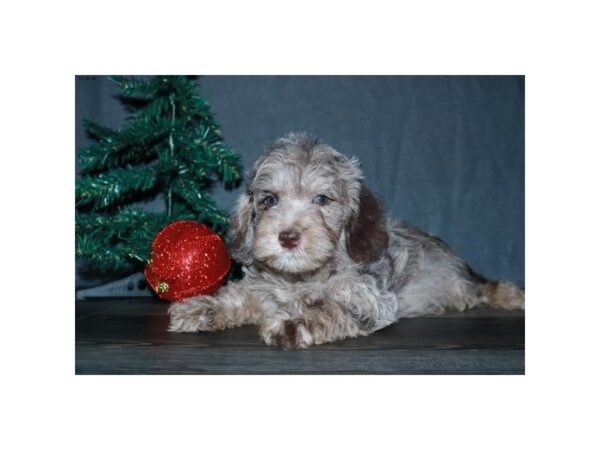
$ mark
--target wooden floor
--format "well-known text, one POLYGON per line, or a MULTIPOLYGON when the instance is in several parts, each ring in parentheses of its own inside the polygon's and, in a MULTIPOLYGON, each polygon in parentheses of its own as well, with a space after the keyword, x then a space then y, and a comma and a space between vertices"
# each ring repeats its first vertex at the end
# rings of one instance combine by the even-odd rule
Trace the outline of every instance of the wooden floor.
POLYGON ((260 341, 255 327, 246 327, 214 333, 180 334, 166 332, 168 320, 166 313, 168 303, 153 299, 136 299, 89 300, 76 302, 76 374, 524 374, 524 313, 481 309, 432 317, 405 319, 368 337, 357 338, 297 351, 285 351, 268 347, 260 341))

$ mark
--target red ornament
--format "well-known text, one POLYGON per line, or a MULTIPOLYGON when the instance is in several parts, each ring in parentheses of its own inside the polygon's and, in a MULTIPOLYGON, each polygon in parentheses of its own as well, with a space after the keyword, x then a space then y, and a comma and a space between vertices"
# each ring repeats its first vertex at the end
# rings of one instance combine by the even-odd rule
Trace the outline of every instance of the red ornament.
POLYGON ((180 301, 190 297, 202 294, 211 294, 217 291, 232 265, 223 240, 208 227, 195 221, 185 220, 171 223, 161 230, 154 238, 151 249, 151 259, 144 272, 147 280, 151 287, 161 299, 172 301, 180 301))

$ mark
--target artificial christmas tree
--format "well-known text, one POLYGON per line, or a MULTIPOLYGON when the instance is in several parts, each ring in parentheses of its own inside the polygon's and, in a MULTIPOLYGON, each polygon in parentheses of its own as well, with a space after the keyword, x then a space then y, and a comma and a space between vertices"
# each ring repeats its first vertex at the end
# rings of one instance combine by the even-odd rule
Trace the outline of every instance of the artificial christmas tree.
POLYGON ((93 144, 78 153, 83 177, 76 183, 76 254, 97 270, 117 275, 123 275, 142 270, 149 258, 151 242, 157 233, 167 224, 179 220, 194 220, 204 223, 222 237, 227 230, 228 215, 219 209, 208 192, 214 182, 224 183, 226 188, 234 187, 241 178, 242 169, 239 157, 233 150, 224 145, 219 125, 215 120, 206 101, 198 94, 198 86, 192 78, 183 76, 130 77, 112 77, 122 92, 121 99, 132 114, 122 129, 114 130, 89 121, 85 122, 87 132, 94 140, 93 144), (165 212, 151 212, 138 205, 140 201, 151 199, 161 195, 165 198, 165 212))

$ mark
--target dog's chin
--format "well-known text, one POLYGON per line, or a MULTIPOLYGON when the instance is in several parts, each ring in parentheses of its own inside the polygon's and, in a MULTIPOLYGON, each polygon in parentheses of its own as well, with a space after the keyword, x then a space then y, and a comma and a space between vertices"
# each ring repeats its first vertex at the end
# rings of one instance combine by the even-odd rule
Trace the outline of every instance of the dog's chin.
POLYGON ((267 265, 279 272, 293 274, 301 274, 315 271, 321 267, 324 261, 320 261, 290 252, 286 254, 281 254, 267 260, 267 265))
POLYGON ((309 255, 302 251, 296 250, 286 250, 282 249, 268 254, 256 255, 258 260, 271 269, 277 272, 289 274, 298 275, 314 272, 321 268, 330 258, 330 254, 309 255))

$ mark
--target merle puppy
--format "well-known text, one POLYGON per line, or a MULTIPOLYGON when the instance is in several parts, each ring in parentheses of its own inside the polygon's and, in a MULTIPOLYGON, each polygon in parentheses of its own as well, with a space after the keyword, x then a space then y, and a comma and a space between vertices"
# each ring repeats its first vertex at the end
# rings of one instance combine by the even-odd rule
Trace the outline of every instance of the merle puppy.
POLYGON ((170 307, 170 332, 214 331, 249 324, 259 325, 261 338, 268 344, 288 349, 300 348, 346 338, 370 334, 403 318, 442 312, 451 309, 459 311, 481 305, 510 309, 524 309, 524 293, 514 284, 489 280, 477 275, 441 240, 404 222, 388 220, 377 201, 365 185, 358 160, 340 154, 329 146, 301 134, 290 134, 270 145, 256 163, 254 173, 245 193, 240 196, 230 227, 230 250, 232 257, 244 266, 244 279, 224 285, 214 296, 193 297, 170 307))

